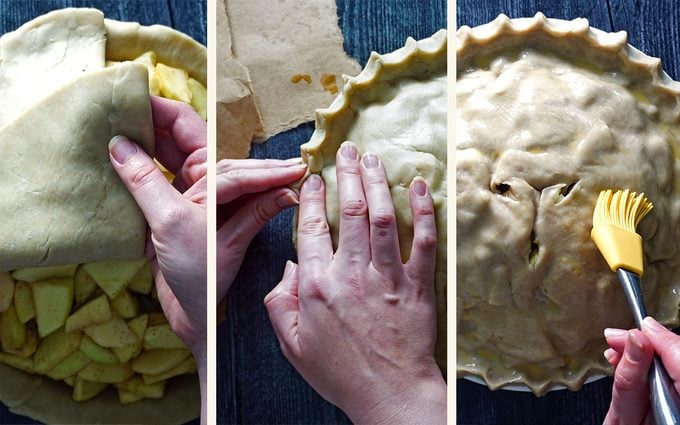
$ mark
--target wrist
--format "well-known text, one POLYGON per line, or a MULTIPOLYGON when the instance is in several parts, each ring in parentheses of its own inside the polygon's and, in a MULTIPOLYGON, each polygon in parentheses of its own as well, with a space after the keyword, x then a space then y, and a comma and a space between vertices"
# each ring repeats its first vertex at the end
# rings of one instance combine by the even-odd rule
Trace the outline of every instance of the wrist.
POLYGON ((202 425, 206 423, 207 403, 206 396, 207 398, 207 337, 205 335, 199 337, 191 347, 192 354, 196 363, 201 395, 201 423, 202 425))
POLYGON ((413 424, 417 423, 446 424, 446 383, 437 367, 433 374, 416 378, 406 376, 398 382, 385 381, 380 389, 369 390, 372 394, 356 394, 365 401, 342 408, 354 424, 413 424))

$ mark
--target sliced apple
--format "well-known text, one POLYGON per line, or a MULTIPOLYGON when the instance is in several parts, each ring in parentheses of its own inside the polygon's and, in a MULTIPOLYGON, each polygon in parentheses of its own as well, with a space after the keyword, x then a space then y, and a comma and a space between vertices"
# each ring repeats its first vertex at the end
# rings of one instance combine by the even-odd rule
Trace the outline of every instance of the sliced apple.
POLYGON ((7 311, 13 300, 15 289, 15 284, 14 280, 9 272, 0 273, 0 313, 7 311))
POLYGON ((128 289, 134 292, 146 295, 150 294, 153 286, 153 273, 151 265, 147 260, 144 264, 140 269, 135 275, 129 284, 128 289))
POLYGON ((126 363, 141 352, 142 348, 144 335, 148 325, 148 314, 143 314, 129 321, 128 326, 138 338, 138 340, 135 344, 123 347, 114 347, 111 349, 121 363, 126 363))
POLYGON ((123 347, 135 344, 140 339, 130 329, 122 318, 118 317, 114 317, 114 318, 104 323, 83 328, 85 333, 100 346, 109 348, 112 347, 123 347))
POLYGON ((178 365, 164 372, 157 375, 142 375, 144 382, 148 384, 152 384, 157 382, 164 381, 179 375, 193 373, 197 370, 197 366, 194 360, 193 356, 188 358, 183 361, 178 365))
POLYGON ((122 318, 126 319, 130 319, 136 317, 138 313, 139 307, 139 303, 136 298, 127 290, 122 290, 118 296, 111 300, 111 306, 122 318))
POLYGON ((36 314, 39 336, 44 337, 50 334, 64 325, 72 307, 73 300, 74 282, 72 278, 63 278, 59 279, 53 279, 32 283, 31 287, 35 304, 36 314))
POLYGON ((31 283, 46 280, 64 278, 73 278, 76 272, 77 264, 71 264, 67 265, 42 267, 33 267, 14 270, 12 273, 13 279, 31 283))
POLYGON ((70 354, 56 366, 48 371, 46 375, 51 378, 57 380, 61 380, 75 375, 87 366, 92 360, 80 351, 77 350, 70 354))
POLYGON ((106 295, 101 295, 83 306, 73 314, 67 318, 65 325, 65 330, 68 332, 90 326, 104 323, 112 319, 113 317, 108 299, 106 295))
POLYGON ((86 335, 83 335, 79 347, 79 351, 81 352, 93 361, 103 364, 115 364, 120 363, 112 351, 99 345, 86 335))
POLYGON ((161 381, 151 384, 146 384, 140 376, 134 376, 126 381, 116 385, 117 388, 145 398, 150 398, 159 399, 164 396, 165 381, 161 381))
POLYGON ((35 304, 31 287, 28 283, 21 281, 17 281, 15 286, 14 295, 14 305, 19 319, 23 324, 34 318, 36 314, 35 304))
POLYGON ((23 371, 29 373, 36 373, 34 367, 34 363, 33 358, 29 357, 24 357, 12 354, 5 353, 0 350, 0 363, 3 363, 9 366, 23 371))
POLYGON ((199 82, 192 78, 188 78, 188 85, 192 94, 191 105, 201 117, 205 120, 207 120, 207 91, 205 87, 199 82))
POLYGON ((129 392, 119 389, 118 388, 119 400, 122 405, 129 404, 139 401, 144 399, 145 398, 129 392))
POLYGON ((25 332, 26 334, 25 343, 22 347, 18 349, 4 348, 4 351, 9 354, 12 354, 23 357, 29 357, 33 355, 37 349, 38 341, 37 332, 35 322, 32 321, 25 324, 25 332))
POLYGON ((111 299, 116 297, 129 283, 146 261, 146 258, 135 261, 121 261, 103 262, 87 263, 82 265, 86 272, 94 279, 97 284, 111 299))
POLYGON ((77 270, 74 279, 74 283, 75 301, 77 306, 83 305, 93 294, 98 287, 95 281, 87 272, 81 265, 77 270))
POLYGON ((152 326, 147 329, 144 336, 144 340, 145 348, 152 349, 156 348, 175 349, 188 349, 188 348, 175 333, 172 329, 169 324, 161 324, 163 325, 152 326))
POLYGON ((160 94, 165 98, 179 101, 190 104, 192 94, 188 84, 188 75, 187 71, 165 65, 161 63, 157 63, 156 68, 156 72, 160 85, 160 94))
POLYGON ((109 384, 103 383, 91 382, 80 377, 76 376, 73 387, 73 391, 72 398, 76 401, 84 401, 93 398, 106 388, 109 384))
POLYGON ((105 383, 120 383, 130 378, 134 373, 131 369, 129 364, 103 364, 92 362, 78 373, 79 377, 92 382, 105 383))
POLYGON ((19 319, 16 313, 16 309, 12 303, 4 313, 0 313, 0 343, 5 352, 8 349, 20 349, 26 344, 26 326, 19 319))
POLYGON ((42 340, 34 356, 34 367, 37 373, 44 374, 57 365, 73 352, 78 349, 82 333, 78 331, 66 333, 62 328, 52 333, 42 340))
POLYGON ((140 355, 131 361, 132 369, 135 373, 150 375, 158 375, 169 370, 178 365, 187 358, 191 356, 191 352, 185 349, 156 349, 143 351, 140 355))
POLYGON ((149 84, 149 90, 151 95, 160 96, 160 83, 158 78, 156 74, 155 68, 157 61, 156 53, 153 51, 149 51, 134 59, 134 62, 143 63, 147 68, 149 84))

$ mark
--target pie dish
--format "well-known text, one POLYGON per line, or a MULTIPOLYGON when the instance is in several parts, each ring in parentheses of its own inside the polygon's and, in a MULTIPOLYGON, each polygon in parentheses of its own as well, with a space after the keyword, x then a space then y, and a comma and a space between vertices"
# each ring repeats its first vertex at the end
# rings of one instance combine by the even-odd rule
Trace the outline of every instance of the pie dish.
MULTIPOLYGON (((0 227, 0 273, 26 267, 51 266, 117 260, 136 260, 143 256, 146 237, 146 223, 139 209, 111 166, 107 146, 112 135, 122 134, 136 141, 152 156, 154 151, 154 134, 149 97, 149 81, 146 65, 128 62, 151 50, 155 52, 159 62, 187 71, 188 75, 206 85, 206 48, 173 29, 157 25, 148 27, 105 19, 100 11, 92 9, 62 9, 39 17, 0 39, 0 146, 4 152, 0 168, 0 212, 4 218, 0 227)), ((200 396, 196 375, 182 376, 167 382, 164 398, 121 405, 114 390, 109 389, 99 396, 83 402, 72 401, 70 388, 65 384, 0 364, 0 401, 14 412, 48 423, 184 423, 199 416, 200 396)))
POLYGON ((667 326, 678 326, 680 251, 678 232, 680 205, 676 202, 680 165, 677 153, 680 85, 663 73, 659 59, 649 57, 627 44, 626 32, 608 33, 590 27, 586 19, 567 21, 549 19, 539 13, 532 18, 510 19, 502 15, 492 22, 475 28, 461 27, 457 33, 457 86, 456 151, 457 187, 457 375, 481 377, 491 389, 522 383, 539 396, 560 385, 577 391, 589 376, 613 373, 602 354, 606 346, 602 333, 605 327, 631 328, 634 323, 621 288, 590 238, 593 211, 599 190, 625 188, 644 193, 654 204, 654 210, 637 228, 644 241, 645 269, 642 285, 648 312, 667 326))
POLYGON ((316 128, 309 142, 301 146, 301 153, 310 173, 321 173, 326 185, 326 208, 328 222, 334 242, 337 246, 339 215, 335 162, 336 152, 346 139, 356 144, 360 152, 370 151, 378 154, 385 165, 388 182, 395 207, 402 259, 408 261, 412 239, 412 219, 409 206, 408 189, 414 177, 421 176, 427 181, 434 199, 438 237, 436 277, 438 339, 435 356, 441 368, 446 369, 446 184, 447 157, 446 132, 447 106, 446 102, 447 30, 441 30, 431 37, 418 41, 409 38, 405 46, 391 53, 382 55, 373 52, 364 70, 355 77, 345 77, 340 93, 329 107, 316 112, 316 128))

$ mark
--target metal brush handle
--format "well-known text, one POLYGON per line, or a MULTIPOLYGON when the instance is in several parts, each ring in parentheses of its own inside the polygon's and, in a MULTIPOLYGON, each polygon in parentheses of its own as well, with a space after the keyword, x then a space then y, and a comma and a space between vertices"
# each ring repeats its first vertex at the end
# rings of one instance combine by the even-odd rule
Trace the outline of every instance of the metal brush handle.
MULTIPOLYGON (((658 356, 654 355, 653 362, 650 369, 649 378, 652 407, 656 425, 676 424, 680 424, 680 397, 674 388, 674 384, 658 356)), ((637 327, 640 329, 642 324, 642 320, 647 316, 643 301, 640 283, 640 278, 635 274, 626 270, 618 268, 616 272, 618 278, 624 290, 625 294, 634 316, 637 327)))

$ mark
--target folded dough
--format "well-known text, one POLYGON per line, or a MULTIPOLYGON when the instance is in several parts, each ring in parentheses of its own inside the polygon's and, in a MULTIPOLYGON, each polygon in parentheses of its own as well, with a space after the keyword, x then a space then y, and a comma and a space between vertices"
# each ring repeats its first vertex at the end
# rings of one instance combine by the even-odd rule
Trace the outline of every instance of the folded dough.
POLYGON ((41 99, 47 94, 87 72, 103 68, 105 63, 104 51, 106 42, 103 13, 94 9, 64 9, 47 14, 25 24, 13 32, 8 33, 0 38, 0 112, 0 126, 9 123, 28 107, 41 99))
POLYGON ((141 212, 111 166, 108 153, 108 142, 113 135, 122 134, 141 144, 149 153, 153 152, 154 135, 145 66, 134 63, 126 63, 87 74, 54 92, 10 123, 0 129, 0 149, 3 153, 0 169, 0 238, 0 272, 31 266, 42 266, 108 260, 136 259, 142 256, 146 235, 146 225, 141 212))

